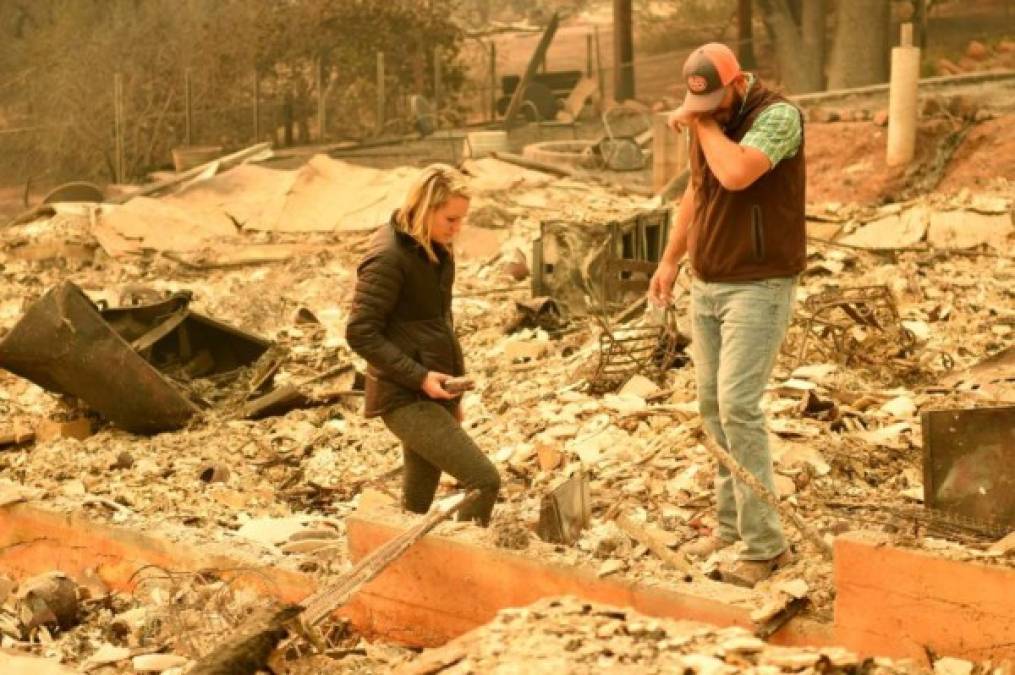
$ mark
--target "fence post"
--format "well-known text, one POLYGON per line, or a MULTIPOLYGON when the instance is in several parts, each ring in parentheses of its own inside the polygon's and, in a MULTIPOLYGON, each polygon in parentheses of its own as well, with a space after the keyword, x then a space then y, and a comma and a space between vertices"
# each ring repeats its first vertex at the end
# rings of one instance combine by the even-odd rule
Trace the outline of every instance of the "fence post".
POLYGON ((185 101, 185 145, 189 146, 193 145, 193 118, 192 95, 192 88, 191 71, 189 67, 185 71, 184 93, 185 101))
POLYGON ((115 179, 116 183, 121 184, 125 182, 125 158, 124 137, 123 82, 121 73, 114 73, 114 117, 115 151, 115 179))
POLYGON ((593 74, 593 35, 590 31, 586 37, 587 56, 586 69, 586 75, 591 78, 593 74))
POLYGON ((326 136, 326 101, 324 87, 324 69, 323 56, 319 56, 317 62, 316 83, 318 95, 318 109, 317 113, 319 128, 319 139, 323 142, 326 136))
POLYGON ((497 88, 497 71, 496 66, 497 52, 496 43, 491 39, 490 48, 490 60, 489 67, 490 89, 490 113, 489 120, 493 122, 496 118, 497 88))
POLYGON ((384 123, 385 101, 385 73, 384 52, 377 52, 377 131, 379 134, 383 131, 384 123))
POLYGON ((597 84, 599 92, 598 100, 600 101, 600 109, 602 110, 606 99, 605 78, 604 70, 602 60, 600 42, 599 27, 594 25, 594 33, 595 53, 597 80, 597 84))
POLYGON ((434 129, 440 128, 440 117, 442 90, 442 70, 440 57, 441 55, 441 50, 438 45, 433 52, 434 76, 434 129))
POLYGON ((891 50, 891 77, 889 87, 889 112, 886 153, 886 165, 897 166, 908 164, 914 158, 918 113, 918 85, 921 53, 919 48, 913 46, 913 24, 904 22, 900 27, 900 46, 891 50))
POLYGON ((255 143, 260 141, 260 87, 259 72, 255 66, 253 73, 253 134, 255 143))

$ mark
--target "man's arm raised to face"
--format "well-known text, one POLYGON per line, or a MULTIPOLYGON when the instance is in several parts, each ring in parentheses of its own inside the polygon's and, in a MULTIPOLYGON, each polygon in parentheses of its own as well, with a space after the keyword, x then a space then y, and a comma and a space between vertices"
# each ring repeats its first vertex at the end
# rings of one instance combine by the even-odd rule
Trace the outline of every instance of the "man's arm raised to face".
POLYGON ((709 167, 725 190, 732 191, 744 190, 772 168, 772 163, 768 156, 757 148, 741 145, 727 137, 713 116, 696 116, 693 127, 709 167))

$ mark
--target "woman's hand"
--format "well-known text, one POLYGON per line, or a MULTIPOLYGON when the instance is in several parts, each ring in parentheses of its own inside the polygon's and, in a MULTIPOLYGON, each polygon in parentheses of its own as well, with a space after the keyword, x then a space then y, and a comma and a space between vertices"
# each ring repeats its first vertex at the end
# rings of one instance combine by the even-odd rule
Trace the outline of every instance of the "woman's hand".
POLYGON ((443 382, 452 376, 435 371, 429 371, 422 383, 420 389, 432 399, 443 400, 452 400, 457 396, 446 391, 443 386, 443 382))

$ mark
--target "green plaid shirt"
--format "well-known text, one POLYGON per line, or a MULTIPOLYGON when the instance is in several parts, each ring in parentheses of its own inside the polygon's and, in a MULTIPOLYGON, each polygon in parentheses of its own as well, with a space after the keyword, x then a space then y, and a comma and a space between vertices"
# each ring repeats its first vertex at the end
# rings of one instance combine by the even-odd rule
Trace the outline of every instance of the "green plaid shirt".
MULTIPOLYGON (((802 125, 800 111, 790 103, 780 102, 771 105, 760 113, 749 130, 739 143, 743 146, 755 148, 765 154, 769 159, 773 168, 782 160, 794 156, 800 148, 802 137, 802 125)), ((748 93, 756 78, 753 74, 747 74, 748 93)))

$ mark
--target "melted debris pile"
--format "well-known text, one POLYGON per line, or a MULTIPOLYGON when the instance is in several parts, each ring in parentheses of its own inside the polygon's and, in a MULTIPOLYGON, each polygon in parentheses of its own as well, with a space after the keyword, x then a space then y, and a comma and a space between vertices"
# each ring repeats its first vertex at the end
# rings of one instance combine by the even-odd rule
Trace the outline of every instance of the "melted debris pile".
POLYGON ((816 649, 773 646, 737 627, 722 629, 694 622, 650 618, 631 610, 565 598, 546 599, 524 608, 501 610, 493 621, 437 649, 426 651, 413 661, 394 670, 400 675, 497 673, 562 674, 602 672, 619 673, 696 673, 719 675, 738 673, 768 674, 798 672, 904 674, 929 672, 913 663, 886 659, 862 659, 846 649, 831 647, 816 649))

